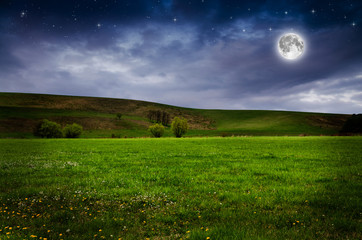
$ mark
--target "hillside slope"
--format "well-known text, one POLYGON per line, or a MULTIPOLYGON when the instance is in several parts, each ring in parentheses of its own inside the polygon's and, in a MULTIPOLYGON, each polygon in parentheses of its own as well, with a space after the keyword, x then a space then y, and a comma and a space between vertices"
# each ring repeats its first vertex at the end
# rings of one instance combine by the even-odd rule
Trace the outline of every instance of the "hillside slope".
MULTIPOLYGON (((330 135, 338 133, 350 115, 278 111, 244 110, 209 110, 184 108, 149 102, 133 100, 91 97, 84 97, 19 93, 0 93, 0 137, 31 137, 34 126, 41 120, 45 118, 59 123, 63 125, 75 122, 81 124, 85 130, 83 137, 109 137, 113 136, 122 137, 136 137, 149 136, 147 129, 151 124, 146 117, 150 110, 158 110, 170 113, 171 119, 176 116, 181 116, 188 119, 190 126, 189 136, 217 136, 240 135, 298 135, 302 134, 315 135, 330 135), (123 113, 122 120, 116 120, 116 113, 123 113)), ((166 130, 166 136, 171 136, 170 130, 166 130)))

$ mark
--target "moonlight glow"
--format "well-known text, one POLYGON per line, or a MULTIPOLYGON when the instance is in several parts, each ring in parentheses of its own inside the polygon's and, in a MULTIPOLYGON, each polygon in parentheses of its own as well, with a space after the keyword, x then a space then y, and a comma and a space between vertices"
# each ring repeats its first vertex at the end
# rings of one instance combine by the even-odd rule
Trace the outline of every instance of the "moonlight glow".
POLYGON ((282 57, 289 60, 293 60, 298 58, 303 54, 304 50, 304 42, 302 38, 298 35, 293 33, 288 33, 286 34, 285 34, 279 39, 278 44, 278 50, 282 57))

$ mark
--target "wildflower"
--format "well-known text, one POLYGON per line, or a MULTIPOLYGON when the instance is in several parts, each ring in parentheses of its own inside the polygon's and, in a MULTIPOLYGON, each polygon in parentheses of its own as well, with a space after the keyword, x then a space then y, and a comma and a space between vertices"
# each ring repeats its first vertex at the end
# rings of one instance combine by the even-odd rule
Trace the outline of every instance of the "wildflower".
POLYGON ((64 234, 60 233, 59 236, 62 236, 64 234))
POLYGON ((208 240, 211 238, 209 237, 205 238, 208 240))
POLYGON ((99 232, 103 231, 101 230, 103 229, 99 229, 99 232))
POLYGON ((29 236, 32 238, 36 238, 38 236, 34 235, 29 236))

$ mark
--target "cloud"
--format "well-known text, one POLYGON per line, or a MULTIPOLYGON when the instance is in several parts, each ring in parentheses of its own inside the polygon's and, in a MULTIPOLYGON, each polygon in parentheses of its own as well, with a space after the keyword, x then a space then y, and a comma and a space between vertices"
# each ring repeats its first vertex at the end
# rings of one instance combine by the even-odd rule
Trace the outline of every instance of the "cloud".
POLYGON ((362 103, 361 94, 362 45, 348 28, 327 28, 311 33, 306 33, 305 28, 299 27, 306 39, 307 45, 305 56, 300 60, 292 63, 284 61, 278 57, 275 47, 277 39, 286 29, 272 31, 260 30, 255 18, 226 23, 214 29, 205 30, 201 25, 164 23, 137 24, 124 27, 120 33, 106 29, 95 34, 86 34, 66 39, 40 37, 36 43, 28 42, 22 43, 19 37, 14 36, 14 44, 6 44, 6 48, 0 48, 3 54, 0 58, 2 91, 32 92, 127 98, 160 102, 180 106, 202 108, 244 109, 281 109, 285 110, 352 113, 360 111, 362 103), (355 48, 348 47, 349 43, 355 48))

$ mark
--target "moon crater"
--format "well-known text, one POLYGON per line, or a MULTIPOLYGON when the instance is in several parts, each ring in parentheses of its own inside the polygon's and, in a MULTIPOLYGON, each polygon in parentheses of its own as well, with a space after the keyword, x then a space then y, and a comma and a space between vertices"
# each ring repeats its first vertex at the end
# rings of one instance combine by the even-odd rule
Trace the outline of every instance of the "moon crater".
POLYGON ((289 33, 285 34, 279 39, 278 44, 278 48, 279 52, 283 58, 290 60, 293 60, 298 58, 303 54, 304 50, 304 42, 302 38, 298 35, 294 33, 289 33))

